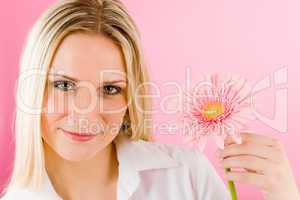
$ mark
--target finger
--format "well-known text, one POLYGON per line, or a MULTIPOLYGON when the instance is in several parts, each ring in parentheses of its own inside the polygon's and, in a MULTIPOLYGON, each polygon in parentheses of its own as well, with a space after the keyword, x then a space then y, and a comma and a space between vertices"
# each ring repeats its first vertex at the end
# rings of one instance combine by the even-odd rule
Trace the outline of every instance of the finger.
POLYGON ((229 146, 227 146, 222 150, 218 150, 218 152, 217 153, 219 158, 222 159, 232 156, 246 155, 250 155, 254 156, 273 161, 275 161, 278 159, 278 155, 280 155, 280 151, 277 149, 273 147, 261 145, 262 144, 252 143, 246 143, 244 144, 233 144, 229 146))
POLYGON ((260 174, 266 174, 266 173, 268 169, 268 164, 267 160, 256 157, 251 156, 247 156, 243 155, 244 156, 238 156, 226 158, 224 160, 220 161, 220 163, 223 167, 224 168, 243 168, 247 170, 255 171, 260 174))
POLYGON ((242 183, 254 185, 259 187, 260 188, 264 188, 265 186, 265 176, 260 174, 248 172, 241 172, 227 171, 229 172, 225 172, 225 177, 228 181, 229 180, 242 183))
MULTIPOLYGON (((261 135, 258 135, 253 133, 243 132, 244 133, 240 133, 242 141, 242 143, 254 143, 261 144, 267 146, 278 146, 279 143, 278 140, 277 140, 273 138, 261 135)), ((232 137, 230 136, 225 138, 225 146, 227 146, 235 143, 232 137)))

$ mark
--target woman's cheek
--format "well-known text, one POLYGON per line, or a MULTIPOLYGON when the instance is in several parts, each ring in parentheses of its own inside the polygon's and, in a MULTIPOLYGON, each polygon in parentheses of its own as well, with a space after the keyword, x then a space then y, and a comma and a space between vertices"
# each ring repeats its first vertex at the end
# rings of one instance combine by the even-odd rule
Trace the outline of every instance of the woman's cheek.
POLYGON ((67 114, 69 110, 69 106, 71 105, 72 97, 70 93, 68 92, 59 91, 58 89, 52 88, 49 86, 50 88, 47 89, 45 93, 44 106, 43 104, 44 113, 46 113, 46 114, 59 117, 60 115, 67 114))
POLYGON ((128 108, 125 97, 121 95, 116 96, 103 98, 100 98, 100 109, 102 109, 100 112, 105 120, 108 126, 106 129, 107 131, 108 132, 114 135, 118 133, 120 129, 124 119, 124 117, 128 108))
POLYGON ((107 114, 118 114, 118 113, 122 115, 127 109, 128 106, 127 105, 125 97, 122 95, 117 95, 119 96, 103 97, 102 95, 99 99, 99 108, 100 113, 107 114))
POLYGON ((123 122, 124 116, 126 112, 126 111, 123 112, 116 113, 110 114, 105 114, 103 118, 104 118, 107 123, 106 128, 105 126, 104 134, 107 135, 115 137, 119 132, 123 122))

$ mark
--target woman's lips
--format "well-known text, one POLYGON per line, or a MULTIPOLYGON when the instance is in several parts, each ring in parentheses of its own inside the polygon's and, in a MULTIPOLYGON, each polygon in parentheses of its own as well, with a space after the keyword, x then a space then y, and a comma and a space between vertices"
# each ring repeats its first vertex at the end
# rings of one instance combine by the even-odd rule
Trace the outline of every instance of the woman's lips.
POLYGON ((61 129, 65 135, 72 139, 73 140, 82 142, 91 140, 96 137, 96 135, 92 135, 87 133, 80 133, 72 132, 61 129))

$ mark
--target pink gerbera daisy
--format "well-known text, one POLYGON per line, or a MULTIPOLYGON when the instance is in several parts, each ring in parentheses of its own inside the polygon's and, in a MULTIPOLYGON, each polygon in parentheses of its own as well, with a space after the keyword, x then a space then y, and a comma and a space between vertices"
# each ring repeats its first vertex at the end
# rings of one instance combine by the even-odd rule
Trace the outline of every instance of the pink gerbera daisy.
POLYGON ((217 75, 211 75, 193 89, 191 93, 187 93, 186 98, 187 96, 185 107, 184 117, 185 131, 185 140, 184 142, 193 147, 196 147, 203 150, 208 137, 212 137, 215 138, 217 146, 222 149, 224 148, 224 141, 226 137, 230 135, 236 143, 241 143, 240 131, 246 128, 246 121, 252 118, 251 113, 249 99, 249 93, 246 86, 247 80, 240 78, 236 78, 230 77, 226 79, 222 79, 217 75))

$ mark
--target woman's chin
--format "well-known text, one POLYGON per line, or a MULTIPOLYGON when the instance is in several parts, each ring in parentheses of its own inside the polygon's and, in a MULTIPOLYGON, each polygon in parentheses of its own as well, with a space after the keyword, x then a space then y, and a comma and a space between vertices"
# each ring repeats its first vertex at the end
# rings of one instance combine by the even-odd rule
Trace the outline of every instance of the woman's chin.
POLYGON ((62 157, 65 160, 73 162, 78 162, 88 160, 95 156, 98 151, 81 151, 77 150, 73 151, 64 151, 57 152, 61 158, 62 157))
MULTIPOLYGON (((62 143, 58 143, 51 145, 50 149, 51 149, 48 154, 49 157, 60 157, 58 160, 62 159, 68 161, 77 162, 91 159, 93 157, 99 152, 103 149, 101 144, 95 145, 87 145, 83 146, 70 144, 69 143, 61 142, 62 143)), ((56 160, 55 158, 53 159, 56 160)))
POLYGON ((47 150, 48 148, 48 156, 53 157, 51 156, 56 157, 57 155, 64 160, 74 162, 78 162, 88 160, 96 156, 96 154, 108 147, 108 146, 114 138, 108 138, 108 137, 104 140, 100 137, 94 138, 93 140, 81 142, 77 141, 73 141, 73 140, 63 135, 58 135, 61 137, 57 137, 56 140, 52 140, 46 137, 44 138, 46 147, 47 150))

